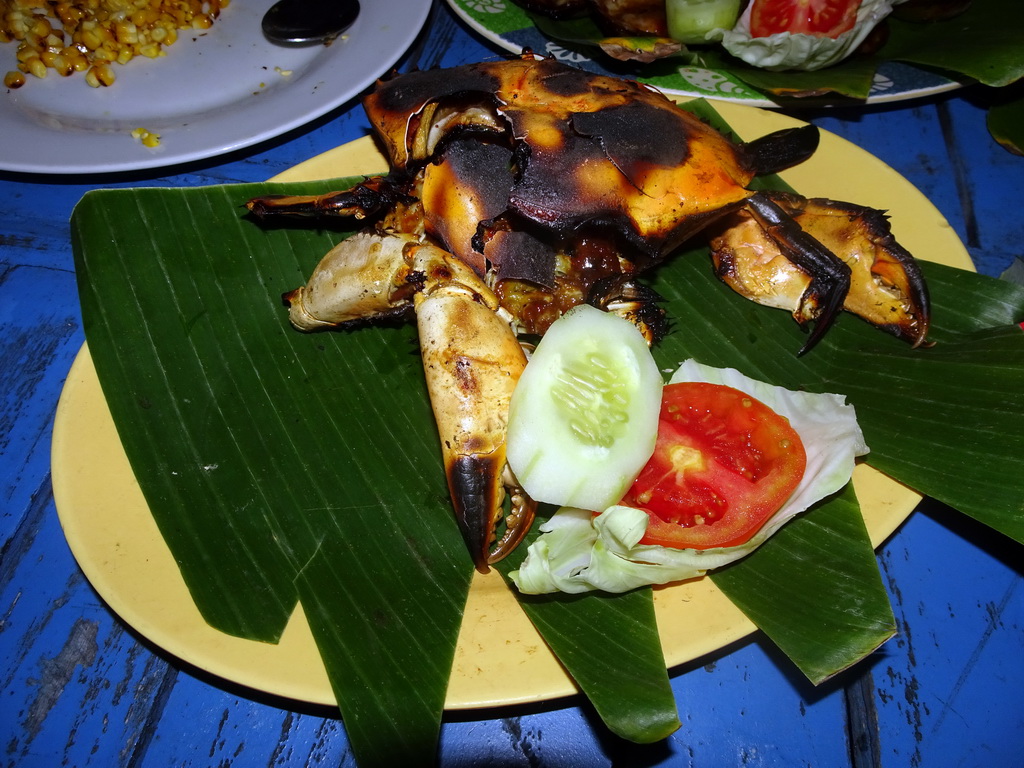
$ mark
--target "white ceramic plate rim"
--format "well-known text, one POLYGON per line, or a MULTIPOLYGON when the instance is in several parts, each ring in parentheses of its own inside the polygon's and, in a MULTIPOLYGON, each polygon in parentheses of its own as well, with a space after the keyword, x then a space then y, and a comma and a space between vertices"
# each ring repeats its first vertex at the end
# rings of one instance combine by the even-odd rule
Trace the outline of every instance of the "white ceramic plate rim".
MULTIPOLYGON (((396 64, 415 39, 430 13, 431 0, 374 0, 362 3, 361 14, 347 33, 329 46, 284 47, 271 44, 261 35, 260 20, 274 0, 234 0, 208 32, 182 32, 177 42, 165 49, 167 55, 154 60, 139 58, 115 69, 117 80, 110 88, 89 88, 80 73, 64 79, 52 72, 43 80, 30 76, 20 89, 0 89, 0 170, 48 174, 93 174, 157 168, 206 159, 258 144, 313 121, 353 99, 396 64), (130 134, 139 127, 160 135, 159 147, 148 148, 130 134)), ((0 71, 14 69, 15 43, 0 45, 0 71)))

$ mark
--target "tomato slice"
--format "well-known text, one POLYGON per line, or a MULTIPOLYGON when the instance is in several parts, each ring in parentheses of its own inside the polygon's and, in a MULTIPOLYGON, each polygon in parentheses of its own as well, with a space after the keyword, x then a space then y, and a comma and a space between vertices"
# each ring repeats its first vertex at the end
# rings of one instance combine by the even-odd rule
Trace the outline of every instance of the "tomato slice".
POLYGON ((655 452, 620 503, 646 511, 650 518, 642 544, 657 544, 675 548, 700 549, 736 546, 747 542, 790 496, 802 478, 807 461, 802 441, 787 419, 754 397, 728 386, 702 382, 669 383, 664 390, 655 452))
POLYGON ((751 9, 750 22, 751 36, 763 37, 782 32, 798 33, 835 38, 854 27, 860 0, 754 0, 751 9))

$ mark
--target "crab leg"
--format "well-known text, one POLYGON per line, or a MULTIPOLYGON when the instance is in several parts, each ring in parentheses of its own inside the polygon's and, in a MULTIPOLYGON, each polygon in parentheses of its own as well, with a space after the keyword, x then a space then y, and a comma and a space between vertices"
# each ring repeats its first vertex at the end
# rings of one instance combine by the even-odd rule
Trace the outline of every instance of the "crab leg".
MULTIPOLYGON (((925 343, 930 313, 928 292, 918 263, 893 237, 883 212, 857 205, 822 199, 807 199, 775 191, 764 197, 795 221, 797 226, 838 256, 849 270, 849 290, 844 294, 842 308, 916 347, 925 343)), ((773 225, 750 211, 741 211, 730 227, 712 241, 712 254, 718 276, 740 294, 761 304, 790 310, 800 323, 817 318, 820 326, 826 313, 818 315, 819 291, 813 263, 802 263, 786 251, 773 225)))
POLYGON ((744 209, 788 262, 800 268, 809 279, 792 312, 795 319, 802 325, 814 320, 815 326, 799 353, 805 354, 822 338, 842 309, 850 287, 851 269, 822 243, 809 235, 770 197, 762 193, 755 193, 745 201, 744 209))
POLYGON ((283 299, 289 306, 289 318, 293 326, 305 331, 348 326, 362 322, 401 315, 411 310, 414 285, 410 283, 410 268, 404 258, 404 247, 418 242, 411 236, 397 236, 382 237, 361 231, 342 241, 324 256, 305 285, 284 294, 283 299))
POLYGON ((439 249, 421 245, 413 256, 413 268, 426 274, 426 288, 415 296, 417 324, 428 390, 439 433, 451 497, 460 528, 480 572, 512 551, 529 529, 536 506, 512 480, 506 466, 505 441, 511 395, 527 360, 509 324, 497 314, 497 300, 472 270, 439 249), (491 540, 501 519, 506 483, 512 488, 512 508, 503 537, 491 549, 491 540))
POLYGON ((389 177, 385 176, 370 177, 346 190, 332 192, 321 195, 269 195, 251 199, 246 204, 247 209, 260 219, 278 215, 286 215, 306 217, 333 216, 350 216, 361 218, 383 211, 396 202, 400 195, 389 177))
POLYGON ((325 256, 305 285, 286 294, 292 324, 303 331, 344 326, 415 310, 428 391, 437 426, 456 519, 477 569, 483 572, 514 549, 532 525, 536 504, 524 494, 505 464, 505 438, 510 397, 527 360, 510 324, 499 315, 497 299, 474 272, 445 251, 408 235, 356 234, 340 243, 325 256), (501 537, 493 541, 502 520, 506 488, 511 495, 511 507, 501 537))
POLYGON ((817 149, 820 141, 820 131, 815 125, 809 125, 779 130, 740 145, 739 151, 746 159, 755 174, 759 176, 778 173, 808 160, 817 149))
POLYGON ((417 235, 423 234, 423 209, 417 195, 418 182, 407 180, 403 183, 393 176, 370 176, 348 189, 317 195, 269 195, 250 199, 246 204, 247 209, 260 221, 278 218, 317 219, 349 218, 373 221, 373 226, 379 233, 398 232, 417 235))

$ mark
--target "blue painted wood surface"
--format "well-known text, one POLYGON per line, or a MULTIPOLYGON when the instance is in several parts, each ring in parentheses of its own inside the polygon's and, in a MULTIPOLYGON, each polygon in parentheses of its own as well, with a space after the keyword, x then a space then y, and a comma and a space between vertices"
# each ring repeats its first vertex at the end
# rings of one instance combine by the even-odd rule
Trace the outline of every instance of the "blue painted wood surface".
MULTIPOLYGON (((50 487, 49 446, 55 405, 70 364, 83 341, 68 234, 70 210, 86 190, 103 186, 154 185, 184 186, 261 180, 369 130, 359 106, 349 104, 314 124, 257 148, 184 168, 107 178, 57 178, 0 174, 0 396, 0 474, 2 542, 0 557, 0 763, 9 766, 355 766, 336 712, 275 700, 217 681, 166 656, 115 618, 82 576, 61 534, 50 487)), ((815 690, 759 636, 671 673, 683 727, 664 743, 643 747, 623 742, 604 730, 584 700, 571 699, 534 707, 448 713, 443 726, 439 763, 446 768, 485 766, 576 768, 617 765, 712 768, 742 766, 889 767, 1024 765, 1024 594, 1021 547, 928 500, 878 553, 901 633, 860 666, 815 690)), ((997 276, 1024 252, 1024 217, 1015 198, 1024 182, 1024 158, 1010 155, 991 140, 984 126, 985 89, 976 88, 889 106, 808 112, 798 115, 847 138, 886 161, 929 196, 964 240, 980 271, 997 276)), ((441 4, 402 67, 448 66, 502 55, 462 27, 441 4)))

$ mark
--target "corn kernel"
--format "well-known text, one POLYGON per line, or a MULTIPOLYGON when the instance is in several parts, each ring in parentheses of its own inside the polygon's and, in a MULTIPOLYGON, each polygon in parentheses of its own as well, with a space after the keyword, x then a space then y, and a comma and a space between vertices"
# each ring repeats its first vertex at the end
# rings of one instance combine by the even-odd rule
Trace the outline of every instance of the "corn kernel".
POLYGON ((35 56, 24 62, 25 71, 34 76, 41 79, 45 78, 47 73, 45 65, 39 57, 35 56))
POLYGON ((134 43, 138 41, 138 33, 137 28, 134 24, 123 20, 116 23, 114 29, 114 35, 118 42, 124 44, 134 43))
POLYGON ((131 134, 133 138, 139 139, 144 146, 151 148, 158 146, 160 142, 160 136, 144 128, 135 128, 131 134))
POLYGON ((38 56, 40 52, 36 49, 24 43, 19 45, 16 54, 16 59, 19 63, 24 62, 31 58, 38 56))
POLYGON ((115 76, 111 66, 104 64, 97 64, 90 68, 86 74, 86 83, 93 87, 110 86, 115 80, 115 76))
POLYGON ((103 40, 100 34, 93 29, 82 29, 76 39, 79 42, 89 50, 93 51, 101 47, 103 40))
POLYGON ((74 69, 69 61, 61 53, 48 50, 43 52, 40 58, 46 68, 54 70, 60 75, 65 77, 71 75, 74 71, 74 69))
POLYGON ((10 71, 6 73, 3 81, 4 87, 14 89, 19 88, 26 83, 24 74, 19 71, 10 71))
POLYGON ((34 16, 31 24, 30 31, 34 34, 41 38, 44 38, 51 34, 53 30, 47 19, 41 16, 34 16))

